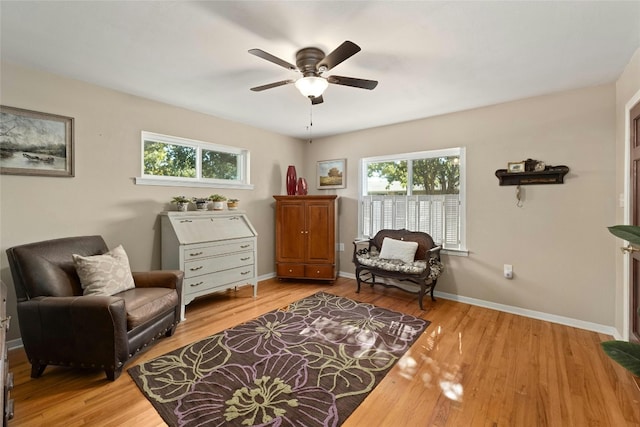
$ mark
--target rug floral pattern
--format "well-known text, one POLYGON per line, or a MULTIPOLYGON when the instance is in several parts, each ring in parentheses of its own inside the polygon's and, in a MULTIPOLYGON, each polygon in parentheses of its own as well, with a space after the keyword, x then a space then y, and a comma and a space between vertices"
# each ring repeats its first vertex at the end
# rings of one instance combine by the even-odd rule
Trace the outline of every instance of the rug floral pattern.
POLYGON ((169 426, 338 426, 349 416, 428 325, 427 321, 408 315, 326 293, 320 292, 292 304, 127 370, 169 426))

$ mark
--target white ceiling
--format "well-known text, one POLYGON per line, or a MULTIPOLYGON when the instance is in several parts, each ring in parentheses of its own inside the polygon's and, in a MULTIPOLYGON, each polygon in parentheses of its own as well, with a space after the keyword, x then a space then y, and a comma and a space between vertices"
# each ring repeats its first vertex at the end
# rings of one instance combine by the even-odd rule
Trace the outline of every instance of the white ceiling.
POLYGON ((551 2, 359 1, 238 1, 178 2, 160 1, 0 2, 0 59, 20 64, 295 137, 308 138, 311 113, 313 118, 313 138, 432 116, 569 89, 614 82, 640 44, 640 1, 551 2), (259 48, 294 64, 297 49, 314 45, 328 53, 347 39, 357 43, 363 50, 327 73, 380 81, 375 91, 332 85, 325 91, 323 104, 312 106, 291 84, 261 92, 250 92, 250 87, 297 77, 295 73, 247 53, 248 49, 259 48))

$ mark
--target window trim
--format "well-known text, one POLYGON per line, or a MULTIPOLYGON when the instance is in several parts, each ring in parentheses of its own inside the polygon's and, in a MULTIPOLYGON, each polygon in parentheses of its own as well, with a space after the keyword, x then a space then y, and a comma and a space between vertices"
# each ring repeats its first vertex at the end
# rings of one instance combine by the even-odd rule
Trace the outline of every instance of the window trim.
POLYGON ((243 189, 253 189, 254 187, 250 180, 250 152, 246 149, 190 139, 145 131, 141 131, 141 136, 140 151, 141 155, 140 160, 140 176, 135 177, 135 185, 142 185, 169 186, 184 187, 228 188, 243 189), (162 143, 192 147, 196 149, 196 178, 190 178, 152 175, 144 173, 144 160, 145 140, 152 140, 162 143), (236 154, 239 159, 238 165, 240 180, 228 180, 205 178, 201 178, 202 168, 202 149, 207 150, 236 154))
MULTIPOLYGON (((443 253, 447 253, 452 255, 467 256, 468 252, 466 240, 466 147, 457 147, 441 149, 386 155, 361 158, 359 162, 358 212, 358 234, 359 238, 364 238, 363 233, 364 226, 363 222, 362 205, 362 197, 367 195, 364 188, 368 179, 366 164, 389 161, 416 160, 428 158, 458 156, 460 160, 459 195, 460 203, 459 213, 460 225, 460 241, 459 248, 443 248, 443 253)), ((407 183, 407 196, 411 196, 412 181, 412 177, 408 177, 410 182, 407 183)), ((408 174, 411 169, 411 163, 408 167, 408 174)))

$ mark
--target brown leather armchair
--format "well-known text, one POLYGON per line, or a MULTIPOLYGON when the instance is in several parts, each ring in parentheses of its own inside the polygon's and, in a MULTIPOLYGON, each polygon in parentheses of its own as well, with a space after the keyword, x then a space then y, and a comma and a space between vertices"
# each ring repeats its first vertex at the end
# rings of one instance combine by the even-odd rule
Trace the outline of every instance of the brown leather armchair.
POLYGON ((18 318, 23 345, 32 367, 31 376, 37 379, 48 365, 62 365, 66 366, 104 369, 109 380, 115 380, 121 374, 124 363, 161 335, 172 336, 180 318, 183 271, 154 271, 142 273, 133 272, 135 288, 109 296, 83 295, 83 290, 71 254, 86 256, 100 255, 109 251, 101 236, 82 236, 51 240, 12 247, 6 250, 16 292, 18 318))

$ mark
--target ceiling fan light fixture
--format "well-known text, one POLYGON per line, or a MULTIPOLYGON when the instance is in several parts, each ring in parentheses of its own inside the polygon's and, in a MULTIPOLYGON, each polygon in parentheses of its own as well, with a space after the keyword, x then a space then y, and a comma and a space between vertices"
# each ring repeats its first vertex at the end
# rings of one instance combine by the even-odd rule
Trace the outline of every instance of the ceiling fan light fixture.
POLYGON ((304 77, 298 79, 295 83, 295 85, 302 95, 306 97, 317 97, 322 95, 324 91, 328 86, 328 82, 325 78, 312 76, 304 77))

